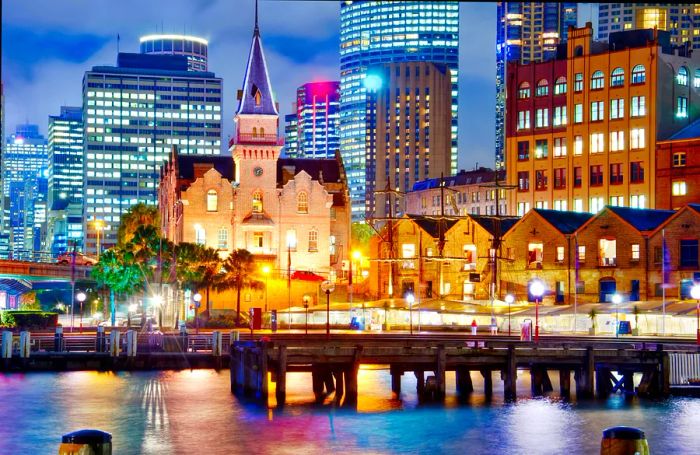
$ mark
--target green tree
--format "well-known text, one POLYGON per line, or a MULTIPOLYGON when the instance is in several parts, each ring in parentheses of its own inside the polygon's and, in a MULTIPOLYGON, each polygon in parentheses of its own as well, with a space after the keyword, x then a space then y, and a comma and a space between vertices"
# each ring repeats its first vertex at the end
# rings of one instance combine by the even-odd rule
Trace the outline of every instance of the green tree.
POLYGON ((242 288, 250 288, 257 289, 262 288, 263 282, 253 278, 256 271, 252 254, 248 250, 242 249, 237 249, 227 257, 222 266, 222 271, 216 283, 215 287, 219 290, 236 289, 236 325, 240 325, 240 296, 242 288))
POLYGON ((30 291, 20 295, 19 306, 20 310, 42 310, 38 300, 36 291, 30 291))
POLYGON ((179 288, 194 291, 201 289, 205 289, 206 293, 205 302, 205 314, 209 317, 210 309, 210 290, 215 283, 221 271, 222 262, 218 252, 216 249, 193 243, 181 243, 176 246, 173 251, 175 264, 174 273, 170 272, 179 288))
POLYGON ((363 222, 353 222, 351 226, 351 244, 353 248, 357 248, 362 250, 366 250, 369 248, 369 244, 370 240, 375 233, 374 229, 368 224, 363 222))
POLYGON ((157 234, 160 235, 160 218, 158 208, 155 206, 147 205, 143 203, 139 203, 130 207, 121 217, 120 224, 118 231, 117 245, 123 247, 133 238, 137 229, 142 226, 151 226, 155 227, 157 234))
POLYGON ((144 284, 143 275, 141 268, 136 262, 132 252, 117 247, 105 251, 100 257, 99 261, 93 268, 91 272, 92 278, 96 281, 99 288, 108 288, 110 296, 110 304, 111 324, 113 327, 116 323, 115 316, 116 308, 115 295, 121 295, 128 296, 141 290, 144 284))

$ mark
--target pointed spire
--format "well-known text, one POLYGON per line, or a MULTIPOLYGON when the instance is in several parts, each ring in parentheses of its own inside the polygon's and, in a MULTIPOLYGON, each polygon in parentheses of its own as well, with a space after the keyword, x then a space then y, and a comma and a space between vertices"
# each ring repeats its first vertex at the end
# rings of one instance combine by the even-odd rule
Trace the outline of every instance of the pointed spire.
POLYGON ((237 114, 250 114, 279 115, 276 108, 271 85, 262 46, 258 23, 258 2, 256 0, 255 7, 255 23, 254 32, 242 89, 242 94, 237 114))

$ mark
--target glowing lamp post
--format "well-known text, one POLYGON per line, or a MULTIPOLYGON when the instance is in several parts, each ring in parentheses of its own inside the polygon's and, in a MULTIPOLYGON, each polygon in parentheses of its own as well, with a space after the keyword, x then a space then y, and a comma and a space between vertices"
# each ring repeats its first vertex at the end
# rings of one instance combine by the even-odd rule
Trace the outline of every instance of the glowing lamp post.
POLYGON ((322 291, 326 293, 327 309, 326 334, 326 338, 330 340, 330 293, 334 291, 335 287, 335 284, 329 280, 326 280, 321 283, 321 287, 322 291))
POLYGON ((194 294, 193 299, 195 303, 194 306, 195 331, 196 334, 198 334, 199 324, 198 322, 197 311, 201 303, 202 298, 201 294, 197 292, 197 293, 194 294))
POLYGON ((100 253, 101 253, 100 236, 101 231, 103 230, 105 226, 103 222, 101 220, 98 219, 94 220, 94 226, 96 233, 96 256, 99 261, 100 253))
POLYGON ((619 337, 619 305, 622 301, 622 297, 619 293, 615 293, 612 297, 612 302, 615 306, 616 312, 616 319, 615 334, 616 338, 619 337))
POLYGON ((75 296, 78 301, 80 305, 80 331, 82 334, 83 304, 87 297, 85 293, 81 291, 75 296))
POLYGON ((534 279, 530 284, 529 289, 530 293, 535 299, 536 306, 535 308, 536 312, 535 317, 535 342, 538 342, 539 336, 539 304, 542 297, 544 293, 545 289, 544 283, 538 279, 534 279))
POLYGON ((511 306, 515 299, 515 298, 512 294, 508 294, 505 296, 505 300, 508 305, 509 310, 508 315, 508 336, 511 336, 511 306))
POLYGON ((265 314, 268 310, 268 287, 269 277, 271 270, 270 265, 266 265, 262 267, 262 272, 265 276, 265 314))
POLYGON ((696 318, 697 322, 696 335, 696 341, 699 346, 700 344, 700 283, 692 286, 690 293, 692 298, 696 300, 696 318))
POLYGON ((408 305, 409 309, 409 322, 410 332, 411 336, 413 334, 412 315, 412 307, 415 301, 415 297, 412 293, 408 293, 405 297, 407 305, 408 305))

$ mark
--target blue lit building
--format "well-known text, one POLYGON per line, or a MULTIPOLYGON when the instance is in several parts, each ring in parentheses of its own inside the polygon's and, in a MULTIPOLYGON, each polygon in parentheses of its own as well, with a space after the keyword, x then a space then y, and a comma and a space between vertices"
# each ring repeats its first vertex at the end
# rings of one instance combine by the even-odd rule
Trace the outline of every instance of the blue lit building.
POLYGON ((496 59, 497 68, 496 81, 497 96, 496 107, 496 169, 503 169, 505 165, 505 108, 506 68, 508 62, 519 62, 523 64, 545 61, 555 57, 558 44, 566 40, 569 26, 577 26, 577 3, 537 2, 498 2, 497 12, 496 59))
POLYGON ((451 161, 453 174, 457 168, 457 118, 459 31, 459 2, 445 1, 410 1, 392 2, 362 1, 343 1, 341 5, 341 42, 340 47, 341 63, 340 100, 340 149, 347 174, 352 204, 352 217, 354 221, 364 220, 365 211, 365 197, 374 197, 365 194, 367 190, 366 175, 366 138, 368 130, 373 130, 377 127, 366 123, 366 99, 364 82, 367 68, 387 63, 422 61, 448 65, 450 70, 452 89, 451 161))
POLYGON ((174 34, 155 34, 140 37, 140 51, 142 54, 165 55, 185 55, 188 61, 188 69, 192 71, 208 71, 208 41, 200 37, 174 34))
POLYGON ((285 146, 286 155, 290 157, 309 158, 333 158, 340 147, 339 126, 340 102, 339 81, 321 81, 304 84, 297 89, 297 98, 294 106, 296 113, 285 117, 285 146), (295 145, 289 141, 296 141, 295 145))
POLYGON ((115 245, 121 215, 131 206, 141 202, 155 205, 157 201, 157 189, 161 166, 170 155, 173 145, 184 155, 219 155, 221 151, 221 127, 222 79, 211 72, 190 71, 186 55, 154 55, 131 53, 119 53, 117 66, 97 66, 86 72, 83 79, 83 116, 85 123, 85 182, 84 211, 85 253, 94 254, 97 247, 95 222, 99 220, 104 225, 100 244, 104 250, 115 245))

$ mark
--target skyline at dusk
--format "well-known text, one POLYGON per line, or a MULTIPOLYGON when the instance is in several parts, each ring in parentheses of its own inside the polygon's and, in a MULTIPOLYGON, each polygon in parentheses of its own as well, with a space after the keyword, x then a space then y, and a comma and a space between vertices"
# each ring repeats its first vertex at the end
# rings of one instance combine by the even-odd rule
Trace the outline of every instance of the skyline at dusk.
MULTIPOLYGON (((114 65, 118 47, 121 52, 138 52, 139 37, 154 33, 185 33, 209 40, 209 69, 224 79, 224 94, 222 124, 224 144, 233 130, 233 113, 249 46, 250 24, 253 19, 253 2, 199 1, 150 2, 145 6, 129 0, 118 8, 98 2, 80 1, 62 4, 39 0, 21 3, 3 0, 2 62, 5 97, 6 133, 14 130, 16 123, 38 123, 40 131, 46 133, 48 117, 64 105, 81 105, 81 85, 84 72, 96 65, 114 65)), ((260 28, 265 41, 267 57, 281 114, 291 113, 297 87, 305 83, 322 80, 339 80, 339 2, 323 2, 262 0, 260 4, 260 28), (284 7, 285 15, 273 14, 284 7)), ((492 112, 495 105, 495 37, 496 5, 491 3, 460 4, 460 97, 459 168, 471 169, 477 164, 493 167, 494 119, 479 112, 492 112)))

